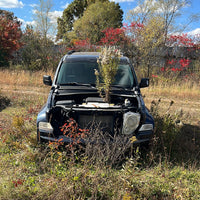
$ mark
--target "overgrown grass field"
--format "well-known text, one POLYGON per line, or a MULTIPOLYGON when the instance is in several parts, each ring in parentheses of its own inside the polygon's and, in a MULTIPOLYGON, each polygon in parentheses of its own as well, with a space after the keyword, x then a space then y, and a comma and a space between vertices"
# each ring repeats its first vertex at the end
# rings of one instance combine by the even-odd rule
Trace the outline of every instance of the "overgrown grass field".
POLYGON ((92 158, 81 152, 76 150, 72 151, 68 150, 63 147, 57 148, 57 144, 50 144, 42 145, 36 143, 36 121, 37 113, 45 102, 50 88, 47 87, 42 84, 42 75, 49 74, 53 76, 53 72, 38 72, 12 71, 6 70, 0 72, 1 79, 0 82, 0 125, 0 199, 42 199, 115 199, 122 199, 126 200, 135 199, 200 199, 200 113, 200 85, 198 82, 192 83, 191 81, 175 82, 168 84, 160 80, 155 83, 148 88, 142 90, 143 95, 147 106, 155 118, 155 135, 148 149, 131 147, 132 155, 128 154, 123 159, 112 162, 109 156, 113 156, 116 152, 111 149, 90 149, 93 154, 92 158))

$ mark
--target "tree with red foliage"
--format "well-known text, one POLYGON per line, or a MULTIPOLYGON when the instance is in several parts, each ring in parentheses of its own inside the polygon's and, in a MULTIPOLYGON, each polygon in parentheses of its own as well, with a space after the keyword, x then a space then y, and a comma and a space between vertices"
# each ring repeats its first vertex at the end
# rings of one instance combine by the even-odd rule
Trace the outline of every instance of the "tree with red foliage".
POLYGON ((186 34, 180 34, 178 35, 169 35, 166 41, 166 46, 170 47, 168 48, 173 48, 178 47, 176 51, 175 55, 177 58, 173 59, 168 58, 166 61, 166 65, 167 67, 166 70, 164 66, 161 70, 162 71, 167 71, 178 72, 185 71, 190 66, 192 54, 197 50, 197 46, 196 46, 194 41, 191 37, 186 34), (178 51, 182 51, 184 55, 183 58, 179 58, 177 57, 178 51))
POLYGON ((192 38, 190 38, 187 34, 184 34, 180 35, 169 35, 167 39, 167 44, 165 45, 172 46, 187 47, 192 47, 194 46, 194 42, 193 42, 192 38))
POLYGON ((121 43, 124 43, 127 38, 125 35, 125 30, 121 28, 114 28, 110 27, 112 28, 108 28, 102 31, 102 34, 103 32, 105 36, 100 40, 100 44, 111 46, 115 45, 116 46, 121 45, 121 43))
MULTIPOLYGON (((160 62, 160 56, 165 52, 169 52, 171 47, 175 53, 176 58, 171 58, 172 55, 167 55, 165 65, 161 69, 162 72, 178 72, 185 71, 190 68, 192 54, 199 49, 199 46, 196 44, 194 39, 186 34, 174 35, 169 35, 164 43, 163 33, 161 29, 160 35, 158 35, 161 26, 156 29, 158 25, 156 21, 152 20, 152 23, 147 25, 137 22, 133 22, 130 24, 126 24, 121 28, 108 28, 103 31, 104 37, 100 41, 100 45, 114 46, 118 46, 122 50, 124 54, 134 59, 134 63, 141 66, 142 62, 147 66, 151 66, 154 62, 160 62), (181 51, 183 55, 184 54, 182 58, 177 54, 181 51), (158 30, 157 32, 154 30, 158 30)), ((151 69, 148 67, 149 71, 151 69)))
POLYGON ((0 10, 0 67, 8 65, 8 62, 11 57, 12 59, 12 56, 13 52, 19 49, 22 45, 23 44, 19 41, 22 35, 21 26, 21 24, 16 17, 14 17, 13 13, 7 12, 9 11, 0 10))
POLYGON ((133 29, 137 29, 138 31, 141 27, 140 24, 136 23, 131 23, 130 25, 126 24, 124 24, 122 28, 113 28, 113 27, 103 30, 102 33, 104 33, 104 37, 102 37, 99 43, 101 45, 112 46, 116 46, 119 48, 120 48, 124 55, 125 55, 136 60, 135 58, 137 57, 138 53, 138 51, 134 42, 134 38, 136 37, 136 31, 133 31, 133 29), (135 37, 132 36, 133 32, 135 33, 135 37))
POLYGON ((82 51, 88 51, 91 52, 89 51, 94 51, 99 47, 96 47, 96 45, 91 44, 90 40, 91 39, 87 38, 83 40, 76 39, 72 41, 72 45, 71 49, 67 49, 69 50, 82 51))

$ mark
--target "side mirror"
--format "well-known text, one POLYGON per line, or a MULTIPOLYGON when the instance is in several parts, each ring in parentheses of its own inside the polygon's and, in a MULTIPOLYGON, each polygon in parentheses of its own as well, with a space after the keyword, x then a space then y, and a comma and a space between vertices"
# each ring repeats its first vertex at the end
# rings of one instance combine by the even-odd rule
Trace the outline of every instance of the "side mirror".
POLYGON ((52 85, 52 81, 51 76, 45 75, 43 77, 43 83, 46 85, 51 86, 52 85))
POLYGON ((142 78, 140 83, 139 86, 141 88, 148 87, 149 85, 149 78, 142 78))

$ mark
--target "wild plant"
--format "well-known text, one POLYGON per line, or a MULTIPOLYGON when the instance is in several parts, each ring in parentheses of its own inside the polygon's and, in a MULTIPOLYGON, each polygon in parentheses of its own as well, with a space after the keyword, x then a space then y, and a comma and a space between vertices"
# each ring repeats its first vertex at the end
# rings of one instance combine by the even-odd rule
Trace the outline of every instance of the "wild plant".
POLYGON ((99 70, 97 69, 95 70, 95 74, 97 78, 97 88, 101 96, 103 97, 102 90, 104 91, 105 95, 105 102, 109 102, 110 98, 109 96, 110 94, 111 84, 114 82, 116 73, 117 73, 118 65, 120 60, 121 54, 120 50, 119 50, 114 47, 108 46, 110 47, 105 47, 101 49, 101 52, 97 62, 99 66, 99 70), (101 82, 102 80, 102 84, 101 82))
POLYGON ((161 99, 160 99, 156 102, 157 101, 152 101, 150 110, 155 120, 155 136, 152 141, 152 150, 150 154, 152 153, 153 158, 151 159, 161 158, 162 161, 170 161, 176 159, 175 155, 177 152, 178 140, 180 139, 181 133, 181 127, 182 129, 181 121, 180 119, 182 114, 181 112, 174 114, 171 109, 171 108, 174 103, 173 101, 170 102, 168 107, 161 115, 160 111, 160 107, 161 99))
POLYGON ((10 105, 10 101, 11 102, 9 98, 1 94, 1 89, 0 92, 0 111, 1 111, 6 108, 6 107, 10 105))

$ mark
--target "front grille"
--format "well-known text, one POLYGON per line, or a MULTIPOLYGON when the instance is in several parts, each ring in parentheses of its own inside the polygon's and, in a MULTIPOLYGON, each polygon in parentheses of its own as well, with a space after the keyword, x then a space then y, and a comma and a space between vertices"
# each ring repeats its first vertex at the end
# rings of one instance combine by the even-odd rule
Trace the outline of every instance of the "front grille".
POLYGON ((79 115, 78 123, 81 128, 98 129, 104 130, 107 129, 111 131, 112 132, 113 132, 114 126, 114 117, 111 115, 81 115, 83 114, 79 115))

